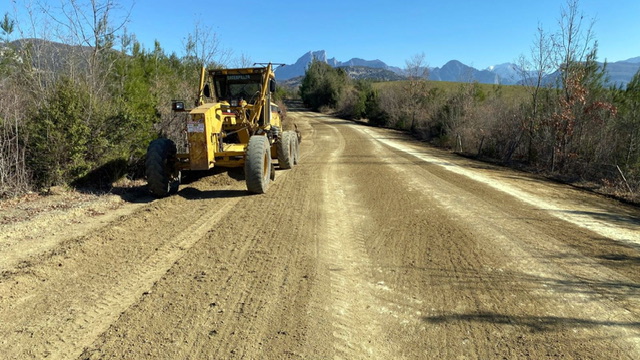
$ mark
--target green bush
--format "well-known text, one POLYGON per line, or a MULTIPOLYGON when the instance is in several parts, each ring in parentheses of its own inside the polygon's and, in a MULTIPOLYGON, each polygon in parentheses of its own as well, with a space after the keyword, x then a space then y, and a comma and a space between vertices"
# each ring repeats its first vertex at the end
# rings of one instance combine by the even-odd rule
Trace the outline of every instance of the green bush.
POLYGON ((87 121, 87 112, 85 107, 88 94, 67 78, 62 78, 47 97, 44 106, 38 110, 29 123, 29 143, 27 159, 34 176, 35 184, 38 188, 46 187, 67 182, 77 177, 85 175, 92 165, 86 161, 89 140, 91 133, 87 121))
POLYGON ((367 94, 365 105, 365 116, 369 121, 370 124, 377 126, 385 127, 389 125, 390 116, 388 112, 382 109, 377 92, 373 91, 367 94))
POLYGON ((306 71, 300 87, 300 94, 303 102, 314 110, 318 110, 319 108, 324 106, 334 108, 338 105, 342 94, 346 87, 349 81, 347 74, 341 69, 332 67, 326 63, 314 60, 306 71))

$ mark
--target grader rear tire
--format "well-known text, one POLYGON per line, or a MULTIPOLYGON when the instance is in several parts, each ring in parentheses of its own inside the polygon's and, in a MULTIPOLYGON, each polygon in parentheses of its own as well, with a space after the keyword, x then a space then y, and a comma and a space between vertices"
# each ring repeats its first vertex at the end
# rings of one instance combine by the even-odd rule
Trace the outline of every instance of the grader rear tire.
POLYGON ((289 169, 293 167, 294 163, 294 142, 295 134, 291 131, 284 131, 280 140, 277 144, 278 159, 279 169, 289 169))
POLYGON ((148 183, 148 188, 151 193, 158 197, 164 197, 170 194, 177 192, 180 181, 180 173, 175 170, 176 156, 177 152, 175 143, 168 139, 156 139, 149 144, 145 163, 145 170, 148 183))
POLYGON ((270 145, 267 136, 255 135, 250 138, 247 148, 247 151, 245 163, 245 174, 247 190, 252 193, 261 194, 266 192, 270 183, 272 167, 270 145))

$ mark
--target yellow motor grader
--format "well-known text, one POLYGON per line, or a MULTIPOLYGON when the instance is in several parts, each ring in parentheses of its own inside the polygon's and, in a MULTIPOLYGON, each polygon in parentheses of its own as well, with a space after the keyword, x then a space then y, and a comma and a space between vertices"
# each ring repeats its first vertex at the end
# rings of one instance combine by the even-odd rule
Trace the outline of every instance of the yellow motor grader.
POLYGON ((299 137, 295 131, 283 131, 279 107, 270 100, 276 86, 273 65, 269 63, 259 67, 230 69, 202 69, 196 106, 192 109, 186 109, 183 101, 172 101, 172 110, 178 112, 187 112, 186 131, 187 153, 177 153, 176 145, 171 139, 162 138, 152 141, 148 146, 145 166, 149 190, 154 196, 162 197, 177 192, 182 172, 190 170, 208 170, 215 166, 228 167, 244 167, 247 190, 252 193, 265 193, 275 176, 273 159, 277 159, 279 169, 289 169, 299 162, 299 137))

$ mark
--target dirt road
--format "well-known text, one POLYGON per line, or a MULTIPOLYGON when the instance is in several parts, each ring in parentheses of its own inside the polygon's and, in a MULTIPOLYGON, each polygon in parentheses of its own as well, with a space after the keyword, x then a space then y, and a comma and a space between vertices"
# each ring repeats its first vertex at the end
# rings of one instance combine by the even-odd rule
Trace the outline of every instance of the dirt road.
POLYGON ((0 309, 0 357, 8 359, 142 359, 528 359, 640 359, 640 211, 609 200, 519 173, 456 157, 412 141, 400 133, 363 126, 317 114, 292 111, 303 134, 300 165, 280 172, 266 195, 248 195, 243 182, 224 172, 182 185, 176 196, 155 200, 141 194, 123 199, 116 196, 84 199, 22 217, 0 216, 0 309))

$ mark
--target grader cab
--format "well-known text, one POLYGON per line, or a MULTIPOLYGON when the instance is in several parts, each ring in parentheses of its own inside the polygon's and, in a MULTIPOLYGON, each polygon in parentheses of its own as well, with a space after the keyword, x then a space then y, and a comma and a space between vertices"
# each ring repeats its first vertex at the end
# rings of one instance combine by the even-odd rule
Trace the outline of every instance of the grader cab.
POLYGON ((187 120, 185 125, 187 149, 187 153, 178 153, 175 142, 163 138, 152 141, 147 149, 146 170, 149 191, 156 196, 166 196, 177 191, 182 172, 192 170, 207 170, 215 167, 244 167, 247 190, 253 193, 265 193, 270 183, 275 177, 273 160, 277 160, 279 168, 288 169, 297 164, 299 157, 299 137, 295 131, 283 131, 279 108, 271 99, 276 86, 274 73, 271 62, 260 67, 229 69, 202 70, 195 109, 186 109, 184 102, 174 101, 172 105, 173 110, 179 112, 187 112, 187 120))

